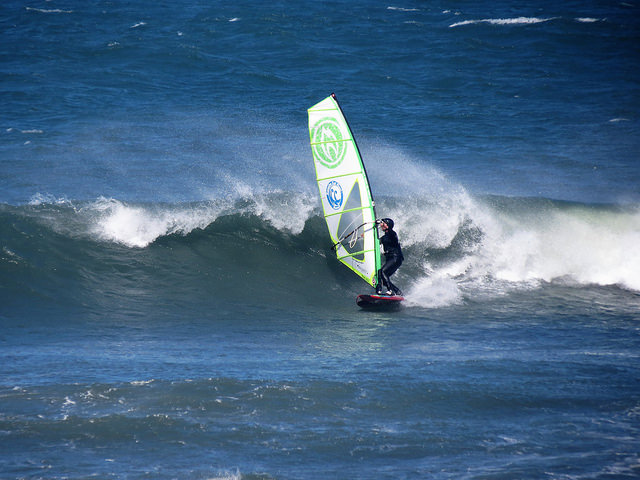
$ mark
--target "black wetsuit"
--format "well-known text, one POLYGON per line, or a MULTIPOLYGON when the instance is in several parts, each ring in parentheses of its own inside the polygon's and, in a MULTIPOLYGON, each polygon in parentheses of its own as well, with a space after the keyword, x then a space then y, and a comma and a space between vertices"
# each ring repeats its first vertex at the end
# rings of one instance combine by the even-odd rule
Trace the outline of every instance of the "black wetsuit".
POLYGON ((392 228, 388 228, 383 236, 379 240, 384 249, 385 261, 379 273, 379 281, 377 287, 377 292, 381 294, 383 286, 397 295, 402 295, 401 290, 392 283, 389 278, 401 265, 404 259, 397 234, 392 228))

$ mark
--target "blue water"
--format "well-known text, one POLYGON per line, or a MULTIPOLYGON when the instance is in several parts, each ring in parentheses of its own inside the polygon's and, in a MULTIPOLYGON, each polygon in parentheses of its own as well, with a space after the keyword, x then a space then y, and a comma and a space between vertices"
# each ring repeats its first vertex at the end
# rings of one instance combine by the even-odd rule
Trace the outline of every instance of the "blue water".
POLYGON ((7 0, 0 7, 0 478, 254 479, 624 479, 640 477, 640 27, 640 6, 634 2, 540 2, 531 6, 502 2, 194 2, 7 0), (353 299, 370 288, 335 261, 323 226, 308 137, 306 109, 334 91, 359 142, 380 215, 394 218, 407 261, 393 278, 408 297, 400 312, 361 312, 353 299))

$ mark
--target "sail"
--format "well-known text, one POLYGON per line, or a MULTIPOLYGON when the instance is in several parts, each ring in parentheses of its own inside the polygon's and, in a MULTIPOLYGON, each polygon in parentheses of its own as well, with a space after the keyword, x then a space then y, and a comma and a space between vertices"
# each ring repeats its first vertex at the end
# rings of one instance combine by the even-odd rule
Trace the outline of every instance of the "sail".
POLYGON ((377 274, 380 267, 380 249, 375 221, 374 203, 363 162, 351 131, 334 94, 308 109, 310 139, 316 173, 316 178, 322 202, 323 212, 333 246, 339 260, 375 288, 377 282, 377 274))

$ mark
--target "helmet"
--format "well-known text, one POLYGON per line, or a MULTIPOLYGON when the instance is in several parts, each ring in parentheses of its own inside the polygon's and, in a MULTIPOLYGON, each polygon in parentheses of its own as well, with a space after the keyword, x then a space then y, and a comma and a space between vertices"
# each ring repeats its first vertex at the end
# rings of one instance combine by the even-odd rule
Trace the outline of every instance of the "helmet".
POLYGON ((383 222, 391 229, 393 229, 394 225, 394 221, 390 218, 383 218, 382 221, 383 222))

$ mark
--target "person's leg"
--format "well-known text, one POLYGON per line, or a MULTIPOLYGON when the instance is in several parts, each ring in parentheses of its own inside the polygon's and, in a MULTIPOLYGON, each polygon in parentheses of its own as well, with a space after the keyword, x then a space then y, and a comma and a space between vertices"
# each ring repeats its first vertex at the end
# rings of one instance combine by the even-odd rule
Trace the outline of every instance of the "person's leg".
MULTIPOLYGON (((401 258, 395 257, 390 257, 386 259, 384 266, 380 269, 380 277, 382 278, 382 282, 384 286, 387 290, 399 295, 403 295, 402 294, 401 290, 392 283, 389 277, 397 271, 402 262, 401 258)), ((379 286, 377 291, 380 291, 379 286)))
POLYGON ((387 270, 392 269, 393 259, 391 258, 386 258, 386 261, 378 272, 378 284, 376 290, 377 294, 381 294, 391 289, 390 285, 390 281, 388 277, 387 270))
POLYGON ((388 289, 388 279, 384 273, 382 267, 378 272, 378 282, 376 288, 376 292, 379 296, 380 295, 385 291, 388 289))

